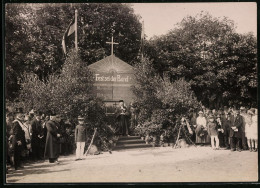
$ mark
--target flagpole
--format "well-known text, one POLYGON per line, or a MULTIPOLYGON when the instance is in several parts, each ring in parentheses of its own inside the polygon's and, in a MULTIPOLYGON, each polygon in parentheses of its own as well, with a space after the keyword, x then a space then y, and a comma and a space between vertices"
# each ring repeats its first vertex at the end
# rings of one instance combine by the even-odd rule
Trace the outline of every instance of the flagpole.
POLYGON ((79 11, 75 10, 75 48, 77 52, 78 50, 78 42, 77 29, 77 20, 78 12, 79 11))
POLYGON ((144 57, 144 21, 142 21, 142 27, 141 40, 141 59, 143 63, 144 57))
POLYGON ((113 33, 112 35, 112 44, 111 51, 111 55, 113 55, 113 33))

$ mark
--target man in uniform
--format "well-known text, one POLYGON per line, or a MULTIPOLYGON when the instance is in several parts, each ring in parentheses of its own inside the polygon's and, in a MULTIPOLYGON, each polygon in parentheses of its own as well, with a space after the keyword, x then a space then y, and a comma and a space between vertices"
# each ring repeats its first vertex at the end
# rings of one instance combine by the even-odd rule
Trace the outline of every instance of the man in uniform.
POLYGON ((45 151, 44 155, 46 159, 48 156, 50 164, 51 163, 55 163, 59 164, 58 160, 59 154, 59 144, 58 139, 60 136, 60 134, 58 134, 58 125, 60 120, 59 118, 61 117, 57 116, 57 118, 55 113, 51 113, 50 118, 50 120, 46 122, 47 134, 46 138, 45 151))

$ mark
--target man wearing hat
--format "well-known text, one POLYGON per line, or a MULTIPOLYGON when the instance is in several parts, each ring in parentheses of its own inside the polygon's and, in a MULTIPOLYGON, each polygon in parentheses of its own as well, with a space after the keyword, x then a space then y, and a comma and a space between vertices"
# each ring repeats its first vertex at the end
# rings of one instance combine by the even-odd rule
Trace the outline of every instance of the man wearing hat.
POLYGON ((129 136, 129 128, 128 124, 129 118, 129 112, 128 112, 123 100, 120 100, 119 102, 119 106, 116 110, 115 115, 116 115, 116 119, 118 122, 120 135, 121 134, 124 136, 129 136))
POLYGON ((87 140, 87 128, 84 122, 84 118, 82 116, 78 116, 78 124, 75 129, 75 142, 77 147, 76 150, 76 160, 75 158, 76 162, 78 160, 82 160, 84 156, 84 153, 85 143, 87 140))
POLYGON ((238 110, 233 110, 234 116, 233 114, 230 118, 231 125, 230 130, 230 137, 231 147, 231 151, 235 151, 236 150, 240 152, 241 152, 240 141, 241 143, 242 132, 241 127, 242 129, 243 119, 241 115, 240 115, 238 110))
POLYGON ((23 168, 23 166, 21 164, 21 155, 22 151, 26 149, 25 134, 25 133, 22 128, 22 123, 24 119, 24 114, 23 116, 22 108, 18 108, 16 111, 15 120, 13 121, 13 125, 11 133, 12 135, 11 147, 13 151, 13 157, 14 167, 16 171, 19 168, 23 168))
POLYGON ((46 140, 45 148, 45 152, 44 154, 45 158, 49 158, 49 162, 51 163, 55 163, 59 164, 58 160, 59 154, 59 146, 58 139, 60 136, 60 134, 58 134, 58 130, 59 116, 57 116, 57 118, 55 113, 51 113, 50 116, 50 120, 46 122, 47 133, 46 140))
POLYGON ((246 112, 247 111, 245 107, 241 106, 240 109, 240 115, 242 116, 243 122, 241 129, 242 133, 241 134, 241 140, 242 142, 240 143, 243 150, 247 150, 248 148, 247 143, 247 139, 245 133, 245 127, 248 122, 249 120, 250 122, 250 118, 246 112))

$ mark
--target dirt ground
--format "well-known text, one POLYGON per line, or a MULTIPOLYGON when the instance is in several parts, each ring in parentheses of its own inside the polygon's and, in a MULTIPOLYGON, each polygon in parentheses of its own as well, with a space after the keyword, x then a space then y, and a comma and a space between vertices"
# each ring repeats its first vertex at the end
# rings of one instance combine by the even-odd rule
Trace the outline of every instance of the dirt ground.
POLYGON ((48 161, 44 161, 30 164, 26 164, 24 169, 16 171, 11 169, 9 174, 7 174, 7 183, 59 183, 98 182, 187 182, 253 182, 258 180, 258 153, 246 151, 238 152, 232 152, 229 150, 213 150, 209 147, 194 147, 174 149, 170 147, 157 147, 155 148, 139 149, 115 151, 111 154, 105 152, 99 155, 93 155, 87 156, 83 161, 74 161, 75 156, 60 157, 60 164, 49 164, 48 161))

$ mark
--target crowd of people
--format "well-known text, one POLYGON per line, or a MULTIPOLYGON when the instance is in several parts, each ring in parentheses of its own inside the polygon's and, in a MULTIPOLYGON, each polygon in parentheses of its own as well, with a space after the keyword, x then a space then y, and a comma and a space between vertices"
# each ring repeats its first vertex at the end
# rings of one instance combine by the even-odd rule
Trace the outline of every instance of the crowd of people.
MULTIPOLYGON (((20 107, 15 113, 6 112, 6 141, 7 149, 6 151, 7 163, 14 167, 15 170, 23 168, 22 161, 38 161, 48 158, 50 163, 59 163, 58 159, 59 155, 66 155, 76 153, 76 160, 82 160, 84 154, 85 144, 87 140, 87 127, 83 117, 79 115, 77 125, 75 125, 61 116, 51 112, 46 114, 32 110, 25 115, 20 107)), ((212 149, 217 150, 220 148, 230 149, 232 151, 238 151, 247 150, 256 152, 258 149, 258 135, 257 131, 258 127, 257 120, 258 113, 256 108, 247 109, 243 106, 239 110, 231 108, 225 106, 223 110, 211 110, 204 108, 198 113, 194 112, 191 117, 186 117, 181 118, 182 123, 186 128, 192 142, 202 145, 211 144, 212 149)), ((130 123, 131 127, 136 126, 136 113, 132 113, 133 110, 128 113, 123 100, 119 100, 119 106, 115 112, 115 117, 118 123, 120 135, 124 135, 129 136, 129 130, 127 116, 135 115, 130 123)))
POLYGON ((211 144, 212 149, 217 150, 221 148, 228 149, 232 151, 236 151, 240 152, 243 150, 247 150, 256 152, 258 149, 258 120, 257 122, 258 113, 256 108, 247 109, 243 106, 239 109, 228 108, 226 105, 223 110, 216 111, 215 109, 211 110, 205 108, 197 113, 193 113, 192 117, 184 119, 188 120, 186 124, 187 129, 193 142, 200 145, 211 144))
POLYGON ((6 112, 6 153, 7 165, 13 166, 16 170, 23 167, 22 162, 29 161, 38 161, 46 159, 44 158, 49 158, 50 163, 58 163, 57 159, 59 155, 68 155, 74 153, 75 149, 75 126, 67 120, 60 116, 52 113, 46 114, 39 112, 34 112, 33 110, 28 113, 23 113, 22 109, 18 108, 15 112, 6 112), (56 144, 52 144, 55 142, 56 144))

